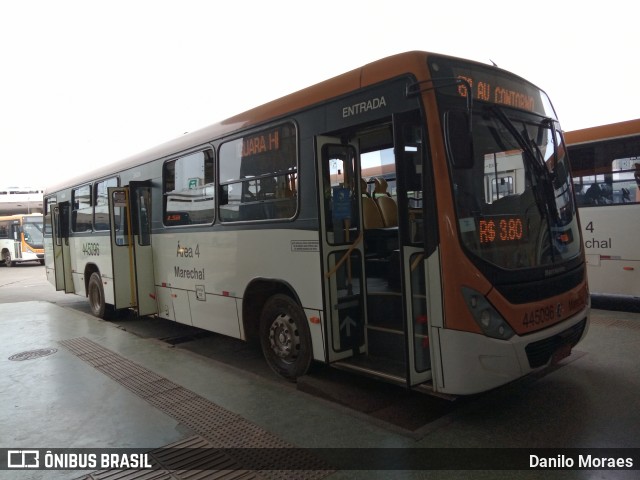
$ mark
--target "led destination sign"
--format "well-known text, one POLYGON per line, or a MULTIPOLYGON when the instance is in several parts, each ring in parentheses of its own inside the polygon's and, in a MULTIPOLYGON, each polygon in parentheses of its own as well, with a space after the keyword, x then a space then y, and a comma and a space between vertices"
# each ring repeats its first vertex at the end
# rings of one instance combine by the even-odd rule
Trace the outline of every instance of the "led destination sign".
POLYGON ((276 151, 280 149, 280 134, 279 129, 273 129, 268 131, 242 139, 242 157, 245 157, 270 152, 276 151))
POLYGON ((555 114, 545 93, 531 84, 520 78, 505 71, 490 67, 443 58, 435 58, 430 61, 431 70, 436 87, 438 86, 438 78, 442 81, 443 88, 436 88, 437 93, 465 98, 469 97, 469 87, 473 100, 476 100, 538 113, 548 117, 555 118, 555 114), (465 81, 456 85, 450 85, 453 78, 465 81))
MULTIPOLYGON (((534 111, 535 101, 533 96, 499 85, 494 84, 462 75, 458 75, 457 78, 465 80, 469 85, 476 99, 530 111, 534 111)), ((462 97, 467 97, 467 88, 465 84, 458 86, 458 94, 462 97)))

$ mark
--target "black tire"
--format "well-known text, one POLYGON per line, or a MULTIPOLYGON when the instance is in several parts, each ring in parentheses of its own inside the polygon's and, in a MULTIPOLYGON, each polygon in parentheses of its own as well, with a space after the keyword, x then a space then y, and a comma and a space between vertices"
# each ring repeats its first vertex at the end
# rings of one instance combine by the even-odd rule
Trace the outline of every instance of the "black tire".
POLYGON ((100 274, 94 271, 89 279, 87 296, 88 296, 89 303, 92 314, 97 317, 103 319, 110 319, 113 313, 113 306, 105 304, 105 300, 104 291, 100 274))
POLYGON ((11 253, 7 250, 2 254, 2 258, 4 261, 6 267, 11 267, 15 265, 15 262, 12 261, 11 253))
POLYGON ((308 371, 312 360, 311 338, 307 319, 301 307, 287 295, 277 294, 270 298, 265 305, 260 316, 260 341, 263 353, 268 364, 275 372, 293 382, 308 371))

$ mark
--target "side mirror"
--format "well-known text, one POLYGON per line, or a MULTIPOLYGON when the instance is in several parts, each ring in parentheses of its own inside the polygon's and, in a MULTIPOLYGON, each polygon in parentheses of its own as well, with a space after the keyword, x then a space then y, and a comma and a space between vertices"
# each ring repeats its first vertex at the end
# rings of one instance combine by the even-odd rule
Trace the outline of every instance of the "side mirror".
POLYGON ((446 146, 448 155, 452 164, 455 168, 468 169, 473 167, 474 161, 473 145, 471 123, 471 115, 466 111, 449 111, 445 113, 444 119, 445 125, 444 129, 446 146))

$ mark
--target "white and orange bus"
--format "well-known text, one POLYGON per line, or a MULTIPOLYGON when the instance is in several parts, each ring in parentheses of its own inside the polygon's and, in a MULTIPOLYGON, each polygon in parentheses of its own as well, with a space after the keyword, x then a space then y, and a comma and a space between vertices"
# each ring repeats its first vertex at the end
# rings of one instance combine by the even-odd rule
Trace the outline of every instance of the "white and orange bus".
POLYGON ((314 360, 400 384, 446 394, 471 394, 497 387, 566 357, 588 330, 590 306, 583 249, 571 181, 558 121, 547 95, 528 81, 492 66, 424 52, 410 52, 382 59, 124 160, 46 189, 45 212, 53 234, 45 240, 47 277, 60 290, 87 296, 94 314, 103 317, 122 307, 242 339, 259 339, 267 362, 275 371, 292 380, 304 374, 314 360), (363 170, 393 177, 393 192, 385 191, 383 180, 376 195, 368 195, 363 170), (522 181, 497 178, 503 158, 522 181), (488 185, 500 183, 494 194, 487 194, 488 185))
POLYGON ((37 261, 44 265, 43 224, 43 215, 40 213, 32 214, 17 214, 4 216, 0 216, 0 256, 6 267, 14 266, 18 263, 37 261))
POLYGON ((576 197, 580 213, 585 247, 590 288, 593 293, 608 295, 640 296, 640 252, 638 248, 640 217, 640 119, 628 121, 567 132, 565 136, 574 178, 576 197))

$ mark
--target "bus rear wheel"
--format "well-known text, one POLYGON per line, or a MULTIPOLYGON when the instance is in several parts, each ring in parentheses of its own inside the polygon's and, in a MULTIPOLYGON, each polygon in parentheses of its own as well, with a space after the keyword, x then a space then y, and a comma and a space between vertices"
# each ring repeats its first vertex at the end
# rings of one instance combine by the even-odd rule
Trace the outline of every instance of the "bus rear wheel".
POLYGON ((306 316, 300 306, 287 295, 277 294, 270 298, 263 308, 260 319, 260 340, 263 353, 268 364, 276 373, 292 381, 305 374, 309 368, 312 358, 310 333, 306 316))
POLYGON ((8 250, 4 252, 3 251, 2 257, 4 261, 5 265, 5 266, 10 267, 14 266, 15 264, 12 260, 11 254, 8 250))
POLYGON ((92 314, 99 318, 106 319, 110 318, 113 311, 112 306, 106 304, 105 301, 104 291, 100 274, 96 272, 91 274, 88 286, 88 298, 92 314))

